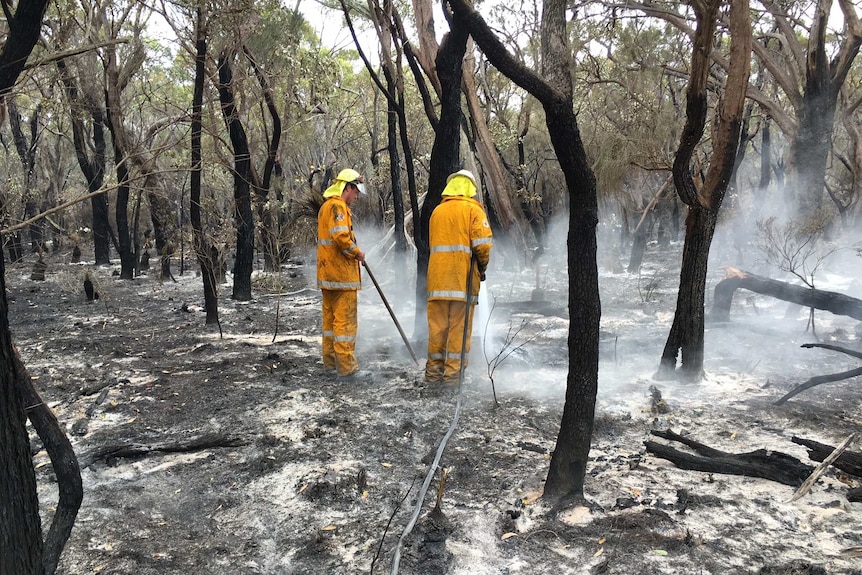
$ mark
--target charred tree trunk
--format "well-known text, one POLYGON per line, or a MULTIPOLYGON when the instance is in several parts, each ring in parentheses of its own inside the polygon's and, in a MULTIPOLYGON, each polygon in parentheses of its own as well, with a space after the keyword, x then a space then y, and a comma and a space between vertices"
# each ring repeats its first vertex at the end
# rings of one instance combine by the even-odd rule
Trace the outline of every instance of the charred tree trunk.
MULTIPOLYGON (((0 508, 4 517, 0 524, 0 572, 19 575, 37 575, 42 569, 43 547, 35 476, 29 449, 29 439, 25 426, 25 413, 20 389, 16 382, 14 354, 9 324, 9 313, 5 280, 5 260, 0 256, 0 446, 0 508)), ((47 4, 46 0, 16 3, 14 14, 10 5, 5 7, 8 29, 0 54, 0 98, 7 98, 40 35, 41 23, 47 4)))
POLYGON ((216 262, 212 257, 212 250, 203 231, 201 220, 201 165, 202 108, 204 85, 206 74, 205 66, 206 58, 206 29, 202 9, 197 10, 196 37, 195 77, 192 106, 191 131, 190 215, 190 220, 193 228, 195 249, 201 270, 206 314, 206 324, 219 324, 217 290, 215 271, 216 262))
POLYGON ((15 232, 8 235, 4 242, 11 263, 20 263, 24 259, 23 248, 23 240, 20 232, 15 232))
MULTIPOLYGON (((100 106, 94 102, 82 102, 76 82, 63 59, 58 59, 57 65, 71 109, 71 117, 74 146, 78 163, 87 183, 87 193, 92 194, 103 186, 106 163, 106 144, 104 133, 105 115, 100 106), (92 142, 86 142, 86 129, 82 112, 87 110, 91 118, 92 142), (93 149, 92 160, 88 154, 88 147, 93 149)), ((111 231, 109 225, 109 216, 108 203, 105 194, 98 194, 91 198, 95 263, 97 265, 109 264, 111 231)))
POLYGON ((57 480, 59 494, 58 501, 44 545, 42 575, 53 574, 56 570, 61 554, 70 535, 83 499, 83 489, 79 464, 72 446, 62 427, 53 413, 46 405, 33 385, 32 381, 17 351, 13 349, 16 375, 28 418, 43 444, 52 464, 57 480))
POLYGON ((266 106, 272 121, 272 133, 267 142, 267 152, 262 180, 259 185, 255 185, 255 192, 258 199, 258 213, 260 224, 261 243, 264 253, 264 266, 266 271, 274 272, 279 270, 281 263, 279 243, 280 239, 280 232, 277 218, 273 217, 274 210, 268 203, 268 197, 272 186, 273 174, 279 172, 277 159, 282 128, 281 120, 277 109, 270 84, 264 72, 258 65, 249 48, 245 46, 243 49, 252 66, 261 88, 266 106))
POLYGON ((29 449, 29 438, 25 426, 25 410, 16 376, 13 349, 8 324, 8 308, 6 295, 4 259, 0 258, 0 347, 0 443, 3 447, 0 451, 0 504, 3 510, 3 519, 0 523, 0 573, 36 575, 40 573, 43 553, 43 545, 35 476, 29 449))
POLYGON ((233 291, 232 298, 241 301, 250 301, 252 296, 251 283, 251 274, 253 266, 254 244, 254 225, 250 194, 251 166, 247 138, 236 108, 232 80, 232 74, 228 54, 222 54, 218 60, 219 94, 222 110, 234 152, 234 190, 236 237, 236 255, 234 265, 233 291))
POLYGON ((368 4, 372 7, 372 17, 381 45, 382 60, 381 64, 386 82, 384 86, 365 54, 357 38, 346 2, 342 0, 341 5, 355 45, 372 79, 380 92, 387 99, 387 150, 390 161, 390 174, 394 216, 394 228, 397 252, 406 252, 407 243, 405 227, 405 215, 400 174, 400 160, 398 152, 399 130, 408 176, 408 183, 414 218, 418 209, 418 197, 416 189, 412 154, 407 129, 407 120, 404 105, 404 98, 401 48, 396 44, 397 57, 394 64, 391 58, 391 49, 393 42, 392 30, 399 30, 400 21, 394 6, 389 2, 383 8, 376 2, 368 4))
MULTIPOLYGON (((401 66, 397 66, 396 71, 399 80, 396 84, 398 107, 397 105, 398 114, 399 132, 406 171, 412 221, 416 222, 420 219, 417 186, 414 165, 414 157, 408 131, 406 112, 406 106, 403 75, 401 71, 401 66)), ((393 18, 405 56, 407 60, 423 102, 431 126, 436 132, 436 127, 439 121, 420 67, 406 34, 399 14, 393 6, 393 18)), ((413 225, 413 232, 414 245, 418 244, 417 226, 413 225)))
POLYGON ((519 135, 517 142, 518 158, 518 167, 514 171, 510 170, 514 177, 518 188, 518 194, 520 201, 520 206, 527 219, 529 226, 533 233, 539 251, 543 252, 546 246, 546 224, 542 209, 541 200, 535 198, 535 189, 530 190, 528 181, 524 174, 526 163, 524 140, 527 134, 530 122, 528 116, 523 129, 519 135))
POLYGON ((736 270, 731 277, 727 277, 718 283, 714 289, 713 306, 709 318, 718 321, 728 321, 733 298, 736 289, 744 289, 810 308, 825 310, 837 315, 844 315, 862 321, 862 300, 857 299, 840 293, 810 288, 760 276, 748 272, 736 270))
MULTIPOLYGON (((93 232, 95 265, 106 265, 110 264, 110 249, 112 232, 109 221, 109 209, 107 197, 104 193, 91 198, 91 209, 93 216, 93 232)), ((97 187, 95 181, 88 181, 88 191, 95 191, 101 188, 101 180, 97 187), (91 183, 93 187, 91 190, 91 183)))
POLYGON ((106 122, 111 134, 117 180, 117 201, 115 209, 115 216, 117 227, 117 249, 121 262, 120 279, 134 279, 136 264, 132 231, 129 226, 130 168, 128 157, 133 146, 124 124, 125 118, 122 103, 122 92, 126 82, 125 77, 131 75, 137 68, 140 60, 132 56, 121 66, 118 60, 115 43, 105 47, 104 59, 106 84, 104 94, 106 105, 106 122))
POLYGON ((117 180, 117 197, 115 211, 120 259, 121 263, 120 279, 133 280, 136 262, 128 219, 129 187, 129 173, 125 158, 126 154, 123 145, 125 137, 117 132, 123 128, 116 125, 122 120, 119 115, 118 103, 119 94, 115 93, 106 97, 109 104, 107 108, 107 123, 112 135, 112 139, 117 180))
POLYGON ((673 178, 679 196, 689 207, 677 303, 673 323, 660 361, 659 375, 665 377, 678 373, 685 379, 698 379, 702 376, 704 352, 704 297, 709 253, 719 211, 732 174, 740 138, 743 108, 750 69, 751 31, 747 0, 732 0, 730 12, 731 53, 728 74, 714 130, 713 149, 709 167, 700 190, 696 185, 692 172, 691 160, 703 134, 708 111, 707 92, 710 56, 719 14, 720 0, 712 0, 693 4, 697 20, 689 85, 687 91, 686 122, 673 166, 673 178), (678 359, 682 364, 677 372, 678 359))
POLYGON ((768 116, 764 118, 761 128, 760 176, 757 199, 763 199, 771 182, 772 169, 771 160, 772 153, 770 120, 768 116))
POLYGON ((406 252, 407 245, 404 221, 405 214, 401 182, 400 159, 398 149, 398 119, 399 115, 398 102, 394 99, 397 94, 396 83, 392 75, 391 66, 383 65, 383 71, 386 81, 387 91, 391 97, 387 97, 387 150, 389 157, 391 189, 394 217, 395 246, 397 251, 401 253, 406 252))
POLYGON ((130 227, 128 220, 129 187, 128 182, 128 172, 121 159, 116 168, 118 181, 116 210, 116 220, 119 245, 119 254, 121 262, 120 279, 134 279, 135 265, 135 257, 130 227))
POLYGON ((169 239, 169 230, 175 230, 170 202, 160 191, 156 189, 158 178, 151 171, 145 179, 145 186, 150 206, 150 218, 153 225, 153 232, 156 250, 159 256, 160 266, 160 279, 165 280, 172 278, 171 267, 171 258, 174 252, 174 246, 169 239))
POLYGON ((660 365, 660 374, 666 376, 676 372, 678 363, 682 363, 679 372, 686 379, 696 380, 702 377, 704 353, 704 304, 709 251, 714 234, 717 215, 699 206, 689 207, 689 212, 686 222, 686 235, 681 266, 680 281, 675 315, 663 352, 660 365))
POLYGON ((494 66, 541 102, 545 111, 546 123, 553 147, 566 181, 569 203, 569 220, 567 260, 568 265, 570 326, 568 337, 569 363, 565 403, 558 436, 544 491, 548 500, 557 502, 583 498, 585 477, 593 427, 598 376, 599 328, 601 313, 598 286, 596 228, 598 220, 596 181, 587 159, 574 110, 571 61, 566 30, 566 2, 562 0, 545 1, 542 17, 542 49, 543 77, 526 68, 510 55, 479 14, 465 0, 453 0, 451 4, 456 15, 466 21, 471 35, 494 66))
MULTIPOLYGON (((24 219, 28 220, 38 215, 38 193, 36 189, 35 163, 38 140, 38 122, 41 106, 37 106, 29 121, 29 140, 22 127, 22 117, 13 97, 8 97, 7 102, 9 121, 15 145, 24 174, 24 219)), ((29 224, 28 229, 30 237, 31 251, 40 253, 44 248, 42 225, 42 220, 29 224)))
MULTIPOLYGON (((826 168, 831 147, 837 98, 862 45, 862 27, 853 2, 838 2, 843 15, 844 28, 838 35, 839 40, 826 46, 833 33, 828 23, 833 0, 818 0, 813 7, 812 22, 806 46, 801 43, 805 41, 804 36, 786 35, 787 50, 804 55, 805 62, 803 90, 799 92, 797 74, 784 74, 784 59, 774 57, 772 50, 758 44, 758 55, 766 65, 782 73, 772 73, 793 104, 798 126, 783 126, 783 131, 792 136, 790 154, 790 178, 795 185, 789 187, 797 191, 792 199, 803 216, 816 217, 822 205, 826 168)), ((769 2, 764 5, 774 18, 785 27, 791 26, 781 4, 769 2)))

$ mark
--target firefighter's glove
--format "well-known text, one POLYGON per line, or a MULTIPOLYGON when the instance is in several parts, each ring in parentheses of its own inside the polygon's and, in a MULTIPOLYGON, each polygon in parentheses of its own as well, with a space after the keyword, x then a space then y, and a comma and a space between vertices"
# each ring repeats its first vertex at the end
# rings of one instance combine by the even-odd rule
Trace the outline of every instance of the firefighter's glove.
POLYGON ((486 278, 486 275, 484 271, 481 271, 479 275, 480 282, 484 282, 486 278))

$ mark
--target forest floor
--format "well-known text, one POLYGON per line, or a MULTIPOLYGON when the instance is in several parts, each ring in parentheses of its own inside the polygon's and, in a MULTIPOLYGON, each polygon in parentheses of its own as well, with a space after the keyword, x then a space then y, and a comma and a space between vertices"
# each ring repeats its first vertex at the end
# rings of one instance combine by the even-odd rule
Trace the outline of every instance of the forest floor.
MULTIPOLYGON (((311 261, 295 261, 276 277, 256 276, 253 302, 220 298, 221 331, 204 323, 200 277, 174 269, 176 281, 157 282, 151 275, 125 282, 111 275, 115 268, 74 265, 57 255, 49 259, 47 281, 31 281, 29 263, 7 269, 12 334, 36 386, 70 435, 82 468, 85 498, 58 572, 62 574, 333 574, 388 573, 433 456, 455 413, 456 393, 424 384, 370 280, 360 294, 359 359, 376 376, 372 382, 345 384, 325 374, 320 360, 319 305, 311 261), (101 299, 88 304, 81 285, 87 269, 94 274, 101 299), (271 287, 282 281, 281 297, 271 287)), ((680 245, 668 250, 651 247, 640 274, 621 273, 615 263, 600 270, 603 312, 599 396, 586 491, 591 508, 572 508, 554 517, 540 496, 561 416, 566 382, 568 318, 563 254, 549 254, 537 271, 495 258, 484 287, 475 340, 459 420, 440 463, 449 471, 438 514, 432 515, 440 474, 435 475, 416 527, 401 546, 401 574, 841 574, 862 573, 862 504, 847 502, 846 491, 861 482, 830 468, 805 497, 790 503, 795 488, 764 479, 681 470, 644 450, 652 429, 671 430, 733 454, 764 448, 787 453, 814 467, 805 449, 789 440, 794 435, 834 445, 862 428, 862 390, 857 379, 821 385, 777 407, 772 402, 809 377, 855 368, 859 361, 838 353, 798 347, 814 340, 859 349, 858 321, 818 311, 816 337, 806 330, 807 311, 749 293, 737 293, 729 323, 707 325, 705 379, 693 385, 652 379, 674 314, 680 245), (507 355, 488 378, 488 356, 507 355)), ((373 270, 408 334, 413 330, 411 278, 382 268, 373 270)), ((34 460, 46 527, 58 491, 49 461, 34 435, 34 460)), ((859 297, 862 287, 845 261, 842 273, 823 271, 820 286, 859 297)), ((707 295, 723 274, 716 258, 707 295)))

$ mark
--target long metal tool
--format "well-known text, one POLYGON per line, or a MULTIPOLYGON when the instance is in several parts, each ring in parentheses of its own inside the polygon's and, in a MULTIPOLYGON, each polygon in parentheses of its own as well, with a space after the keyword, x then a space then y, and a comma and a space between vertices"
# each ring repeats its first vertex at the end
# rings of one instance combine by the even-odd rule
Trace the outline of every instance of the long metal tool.
POLYGON ((414 362, 418 367, 419 361, 408 339, 396 317, 396 316, 375 277, 370 268, 364 260, 362 263, 379 294, 392 319, 414 362))

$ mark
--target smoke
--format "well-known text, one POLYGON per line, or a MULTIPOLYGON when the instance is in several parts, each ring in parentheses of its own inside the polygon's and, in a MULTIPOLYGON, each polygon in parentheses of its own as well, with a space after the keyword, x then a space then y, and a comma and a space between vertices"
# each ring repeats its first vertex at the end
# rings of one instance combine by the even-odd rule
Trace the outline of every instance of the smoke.
MULTIPOLYGON (((548 225, 547 245, 542 255, 516 252, 503 237, 497 237, 474 316, 468 387, 483 397, 491 397, 492 387, 498 399, 525 397, 560 406, 565 394, 568 365, 567 339, 569 327, 566 228, 565 217, 548 225)), ((614 221, 599 228, 599 279, 602 308, 598 401, 602 409, 629 411, 646 402, 675 313, 683 241, 673 240, 662 246, 652 231, 639 272, 624 272, 631 248, 620 231, 621 222, 614 221)), ((806 327, 808 310, 768 297, 740 290, 735 296, 729 323, 707 323, 705 337, 705 365, 707 376, 703 386, 690 386, 688 394, 713 393, 712 385, 763 385, 770 380, 801 381, 814 374, 847 368, 847 361, 817 350, 799 350, 800 344, 818 340, 806 327)), ((419 359, 424 364, 426 342, 416 340, 416 321, 424 322, 426 317, 416 318, 416 252, 400 254, 392 248, 392 239, 379 229, 358 228, 358 242, 368 254, 368 263, 419 359)), ((359 295, 359 336, 356 352, 363 367, 414 369, 408 351, 373 284, 363 270, 363 289, 359 295)), ((830 240, 844 247, 825 260, 817 276, 817 287, 859 297, 862 293, 862 259, 852 247, 860 241, 847 232, 830 240)), ((749 262, 765 260, 753 242, 734 245, 735 220, 728 218, 722 221, 710 256, 705 312, 712 306, 712 291, 724 274, 722 267, 741 251, 749 262)), ((818 338, 834 341, 854 340, 858 321, 824 312, 816 312, 818 338)))

